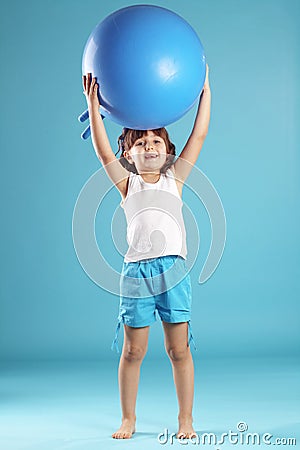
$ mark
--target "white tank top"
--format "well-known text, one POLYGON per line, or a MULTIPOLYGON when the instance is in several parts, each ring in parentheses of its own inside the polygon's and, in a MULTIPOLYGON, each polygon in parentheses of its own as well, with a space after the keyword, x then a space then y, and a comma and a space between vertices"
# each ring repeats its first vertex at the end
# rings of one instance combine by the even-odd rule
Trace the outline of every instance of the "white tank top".
POLYGON ((120 205, 124 210, 127 222, 127 240, 129 247, 124 257, 124 262, 133 262, 149 258, 154 258, 166 255, 181 255, 185 260, 187 255, 186 236, 186 232, 182 212, 183 201, 180 196, 175 179, 173 174, 173 170, 169 168, 165 174, 161 173, 158 182, 154 183, 146 183, 141 176, 130 172, 128 184, 128 190, 126 198, 121 200, 120 205))

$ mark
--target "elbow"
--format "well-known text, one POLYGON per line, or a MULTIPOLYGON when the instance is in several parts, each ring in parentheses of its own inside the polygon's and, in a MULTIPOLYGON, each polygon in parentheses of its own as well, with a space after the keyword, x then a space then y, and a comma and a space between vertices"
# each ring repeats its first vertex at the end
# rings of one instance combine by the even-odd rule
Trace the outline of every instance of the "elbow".
POLYGON ((202 140, 206 140, 205 139, 208 133, 208 130, 205 131, 205 132, 200 135, 200 139, 202 140))
POLYGON ((206 125, 202 126, 202 123, 200 126, 196 124, 193 128, 191 133, 191 137, 195 139, 195 140, 204 141, 208 133, 208 128, 210 128, 206 125))
POLYGON ((208 131, 209 130, 202 132, 198 133, 200 132, 194 134, 193 137, 196 141, 203 142, 205 139, 207 135, 208 131))

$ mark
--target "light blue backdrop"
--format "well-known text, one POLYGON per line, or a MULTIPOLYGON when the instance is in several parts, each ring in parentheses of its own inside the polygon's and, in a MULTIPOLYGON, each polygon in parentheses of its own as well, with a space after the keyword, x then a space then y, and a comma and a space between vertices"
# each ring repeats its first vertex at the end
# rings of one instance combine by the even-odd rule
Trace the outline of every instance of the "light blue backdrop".
MULTIPOLYGON (((193 329, 198 348, 195 357, 237 355, 292 355, 299 350, 299 252, 300 248, 299 227, 300 164, 299 147, 300 8, 297 0, 226 0, 174 0, 149 3, 167 7, 182 15, 196 30, 204 45, 209 66, 212 95, 212 109, 210 130, 197 164, 216 187, 224 206, 227 223, 227 240, 224 255, 216 272, 205 284, 199 285, 197 281, 210 245, 210 224, 203 205, 186 189, 183 199, 195 214, 201 235, 201 249, 191 274, 193 285, 193 329)), ((140 2, 110 1, 19 1, 13 0, 1 5, 1 162, 2 251, 1 274, 1 360, 26 359, 93 359, 118 357, 110 351, 118 310, 118 298, 94 284, 79 265, 72 241, 72 217, 75 203, 82 186, 101 167, 90 142, 79 139, 83 128, 76 116, 86 107, 81 85, 81 58, 84 45, 93 27, 113 10, 140 2)), ((122 256, 115 250, 109 234, 111 215, 99 210, 96 220, 96 233, 102 250, 117 271, 121 268, 122 256)), ((196 111, 195 107, 184 118, 167 128, 179 152, 191 131, 196 111)), ((157 322, 151 329, 148 357, 164 355, 161 325, 157 322)), ((107 120, 105 124, 115 152, 117 137, 122 129, 107 120)), ((112 190, 109 198, 112 211, 117 208, 121 198, 117 190, 112 190)), ((125 237, 124 222, 119 228, 125 237)))

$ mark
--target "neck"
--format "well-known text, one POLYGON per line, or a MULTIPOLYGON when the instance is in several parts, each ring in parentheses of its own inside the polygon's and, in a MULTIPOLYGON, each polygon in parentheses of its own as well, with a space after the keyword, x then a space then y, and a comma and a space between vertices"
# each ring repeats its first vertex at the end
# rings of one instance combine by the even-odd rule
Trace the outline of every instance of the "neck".
POLYGON ((142 177, 145 182, 154 183, 156 183, 160 178, 160 171, 156 172, 139 172, 139 173, 142 177))

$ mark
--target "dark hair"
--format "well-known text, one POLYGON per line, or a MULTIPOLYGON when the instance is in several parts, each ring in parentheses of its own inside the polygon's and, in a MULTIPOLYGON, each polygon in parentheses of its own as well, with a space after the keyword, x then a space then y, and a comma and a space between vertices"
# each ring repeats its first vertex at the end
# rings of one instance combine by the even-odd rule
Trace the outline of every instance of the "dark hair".
MULTIPOLYGON (((124 155, 124 150, 129 151, 136 141, 138 139, 144 136, 147 132, 147 130, 136 130, 127 128, 123 128, 122 134, 118 137, 118 144, 119 150, 114 154, 117 155, 121 150, 120 162, 126 169, 134 173, 138 174, 135 164, 131 164, 124 155)), ((170 140, 167 130, 163 127, 164 128, 160 128, 149 130, 155 134, 163 139, 166 145, 167 154, 167 158, 165 163, 160 170, 161 173, 165 173, 169 168, 173 164, 176 153, 175 152, 175 146, 170 140)))

